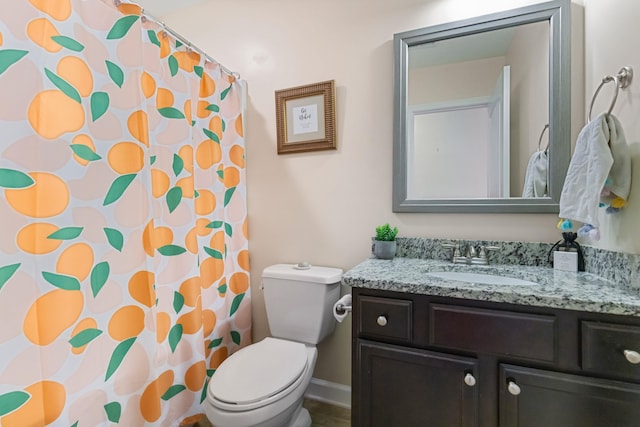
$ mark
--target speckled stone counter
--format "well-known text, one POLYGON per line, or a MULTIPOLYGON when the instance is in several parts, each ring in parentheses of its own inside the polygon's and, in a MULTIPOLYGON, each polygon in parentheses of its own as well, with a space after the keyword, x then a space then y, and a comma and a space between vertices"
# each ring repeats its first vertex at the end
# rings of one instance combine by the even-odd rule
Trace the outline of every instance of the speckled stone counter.
POLYGON ((349 270, 343 276, 342 283, 347 286, 477 300, 576 310, 611 314, 640 316, 640 290, 632 287, 622 286, 613 281, 591 273, 576 273, 557 271, 548 267, 506 264, 482 266, 454 264, 449 261, 402 257, 398 257, 391 260, 368 259, 349 270), (481 273, 520 279, 536 283, 513 285, 485 285, 438 278, 427 275, 428 272, 457 271, 481 273))

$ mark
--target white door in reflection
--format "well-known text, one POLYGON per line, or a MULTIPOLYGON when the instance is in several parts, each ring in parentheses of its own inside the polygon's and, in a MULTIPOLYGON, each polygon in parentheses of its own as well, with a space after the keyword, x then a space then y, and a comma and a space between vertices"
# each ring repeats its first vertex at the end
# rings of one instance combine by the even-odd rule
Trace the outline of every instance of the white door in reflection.
POLYGON ((509 197, 509 158, 510 154, 509 103, 509 66, 505 66, 495 86, 495 90, 491 96, 452 101, 423 105, 416 105, 408 107, 407 122, 408 135, 407 156, 407 199, 427 199, 494 198, 509 197))

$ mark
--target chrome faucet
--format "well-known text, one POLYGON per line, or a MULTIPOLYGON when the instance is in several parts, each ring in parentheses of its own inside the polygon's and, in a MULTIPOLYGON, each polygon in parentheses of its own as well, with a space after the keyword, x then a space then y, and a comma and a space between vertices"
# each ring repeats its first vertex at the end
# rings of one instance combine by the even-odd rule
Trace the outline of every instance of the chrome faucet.
POLYGON ((442 246, 446 248, 453 248, 452 257, 451 259, 454 264, 459 264, 487 265, 489 262, 487 252, 500 249, 495 246, 488 246, 480 245, 477 250, 472 244, 467 245, 464 251, 464 256, 462 253, 460 244, 456 243, 443 243, 442 246))

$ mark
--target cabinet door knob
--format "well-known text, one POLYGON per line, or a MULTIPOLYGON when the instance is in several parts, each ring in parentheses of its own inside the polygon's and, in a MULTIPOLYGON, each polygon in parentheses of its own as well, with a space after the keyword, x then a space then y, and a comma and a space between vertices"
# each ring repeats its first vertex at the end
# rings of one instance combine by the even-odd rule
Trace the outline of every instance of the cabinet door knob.
POLYGON ((509 393, 515 396, 519 395, 521 391, 520 387, 514 382, 513 381, 509 381, 507 389, 508 389, 509 393))
POLYGON ((471 387, 475 386, 476 382, 476 380, 474 376, 470 373, 466 373, 465 378, 464 376, 464 381, 466 385, 471 387))
POLYGON ((383 327, 387 325, 387 317, 383 315, 380 315, 377 319, 377 323, 378 325, 383 327))
POLYGON ((626 359, 629 363, 635 364, 639 364, 640 362, 640 355, 637 351, 629 350, 624 350, 624 355, 626 359))

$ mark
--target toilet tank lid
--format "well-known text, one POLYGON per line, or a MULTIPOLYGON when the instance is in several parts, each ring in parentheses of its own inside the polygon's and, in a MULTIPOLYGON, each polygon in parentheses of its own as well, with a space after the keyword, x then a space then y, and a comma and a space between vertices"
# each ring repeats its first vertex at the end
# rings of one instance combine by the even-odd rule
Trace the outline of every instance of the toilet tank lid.
POLYGON ((270 278, 294 280, 313 282, 321 284, 331 284, 340 282, 344 270, 339 268, 316 266, 311 265, 307 267, 299 264, 277 264, 266 267, 263 271, 262 278, 270 278))

